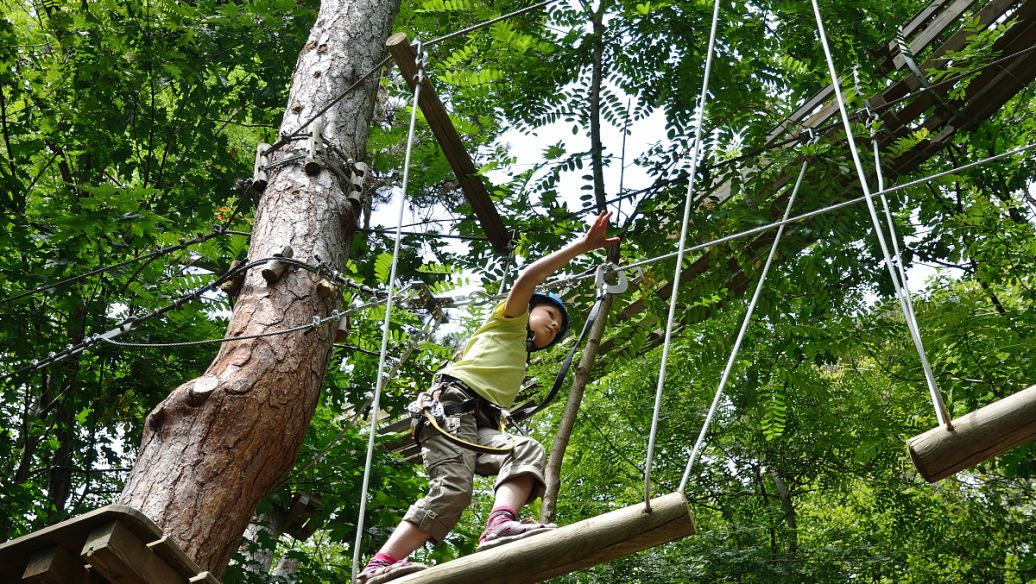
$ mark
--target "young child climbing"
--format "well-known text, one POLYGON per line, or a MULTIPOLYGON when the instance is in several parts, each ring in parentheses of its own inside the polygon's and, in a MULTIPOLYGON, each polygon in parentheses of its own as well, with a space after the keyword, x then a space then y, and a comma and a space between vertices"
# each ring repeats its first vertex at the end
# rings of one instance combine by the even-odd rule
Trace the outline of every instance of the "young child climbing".
POLYGON ((503 435, 498 428, 497 408, 510 408, 524 379, 528 352, 550 348, 563 337, 569 326, 567 310, 556 295, 535 293, 536 286, 577 256, 618 242, 619 238, 606 236, 611 213, 601 213, 582 237, 529 265, 516 279, 505 301, 496 306, 488 319, 467 342, 461 357, 442 371, 428 392, 443 405, 445 417, 443 429, 457 438, 491 448, 506 449, 513 440, 513 447, 505 454, 484 454, 455 444, 427 423, 418 429, 418 438, 429 482, 429 494, 412 505, 391 536, 357 576, 354 584, 380 584, 427 567, 405 559, 423 543, 440 543, 460 518, 471 501, 474 474, 496 475, 494 504, 476 550, 480 551, 556 527, 552 524, 542 524, 530 519, 519 520, 521 508, 544 493, 544 475, 545 451, 532 437, 503 435))

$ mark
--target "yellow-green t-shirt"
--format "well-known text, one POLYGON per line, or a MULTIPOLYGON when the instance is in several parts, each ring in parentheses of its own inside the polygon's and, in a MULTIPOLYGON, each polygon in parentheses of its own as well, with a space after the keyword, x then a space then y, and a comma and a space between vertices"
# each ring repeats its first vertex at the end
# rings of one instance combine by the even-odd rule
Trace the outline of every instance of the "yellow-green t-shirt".
POLYGON ((470 388, 491 402, 506 408, 512 405, 524 379, 526 368, 526 348, 528 312, 516 317, 505 317, 504 312, 505 303, 499 303, 485 322, 470 338, 464 350, 463 357, 446 368, 443 373, 461 380, 470 388))

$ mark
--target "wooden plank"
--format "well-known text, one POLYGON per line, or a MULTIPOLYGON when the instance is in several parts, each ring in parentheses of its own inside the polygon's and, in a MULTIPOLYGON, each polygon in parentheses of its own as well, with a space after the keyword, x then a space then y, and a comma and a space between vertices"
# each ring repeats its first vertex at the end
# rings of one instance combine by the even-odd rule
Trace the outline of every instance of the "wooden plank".
MULTIPOLYGON (((958 0, 941 13, 913 39, 908 40, 909 51, 914 55, 918 55, 930 44, 941 35, 969 8, 974 4, 976 0, 958 0)), ((899 52, 898 42, 893 53, 893 61, 897 69, 901 69, 905 66, 905 62, 899 52)))
MULTIPOLYGON (((1003 106, 1008 100, 1027 86, 1036 75, 1036 55, 1030 52, 1011 59, 994 68, 987 69, 969 85, 965 98, 968 104, 965 111, 970 119, 983 119, 991 116, 1003 106)), ((1036 40, 1036 1, 1030 1, 1014 15, 1020 21, 1001 40, 1006 41, 1000 50, 1005 55, 1032 48, 1036 40)), ((977 124, 965 123, 962 128, 973 129, 977 124)))
POLYGON ((908 451, 918 472, 929 482, 935 482, 1022 444, 1036 439, 1036 385, 954 420, 952 424, 954 430, 938 427, 908 440, 908 451))
MULTIPOLYGON (((887 131, 894 136, 901 136, 912 131, 911 122, 938 102, 929 91, 917 96, 900 110, 897 116, 899 120, 896 124, 888 126, 887 131)), ((944 54, 961 49, 972 34, 961 28, 934 51, 919 67, 923 71, 941 66, 944 54)), ((891 86, 880 94, 886 102, 896 100, 922 88, 922 82, 912 75, 908 75, 891 86)), ((999 18, 1011 8, 1019 0, 993 0, 979 10, 976 16, 983 26, 987 26, 999 18)), ((905 62, 898 56, 896 64, 899 69, 905 68, 905 62)), ((941 95, 946 95, 950 88, 946 87, 938 90, 941 95)), ((1004 39, 998 42, 998 50, 1003 51, 1004 39)), ((921 49, 911 49, 915 54, 921 49)), ((879 96, 873 96, 870 100, 875 100, 879 96)), ((884 121, 887 115, 882 115, 884 121)), ((949 28, 944 24, 942 28, 949 28)))
MULTIPOLYGON (((901 29, 903 36, 907 39, 911 39, 917 30, 942 9, 949 0, 934 0, 926 6, 920 9, 901 29)), ((895 68, 893 57, 898 49, 898 42, 894 40, 878 46, 870 52, 881 60, 879 67, 882 72, 889 72, 895 68)))
POLYGON ((116 519, 121 521, 143 540, 148 541, 159 539, 162 535, 161 530, 149 519, 137 510, 123 505, 109 505, 50 526, 10 541, 0 544, 0 574, 16 574, 24 570, 28 558, 37 550, 56 545, 76 554, 80 551, 89 533, 97 526, 116 519))
POLYGON ((87 538, 80 555, 83 560, 88 563, 102 576, 112 582, 119 583, 162 584, 182 584, 185 577, 179 574, 156 554, 129 528, 120 521, 113 520, 96 528, 87 538))
MULTIPOLYGON (((457 177, 467 200, 472 207, 487 236, 498 253, 509 254, 510 237, 483 183, 450 118, 429 79, 426 75, 422 81, 419 105, 446 158, 457 177)), ((414 78, 417 72, 416 55, 405 33, 396 33, 386 41, 386 45, 412 90, 415 86, 414 78)))
POLYGON ((823 103, 834 95, 833 86, 829 84, 824 88, 810 98, 794 112, 769 132, 766 139, 765 145, 769 145, 776 140, 790 133, 798 131, 796 127, 815 110, 823 105, 823 103))
POLYGON ((652 499, 652 513, 646 513, 642 503, 462 558, 395 580, 400 584, 448 583, 453 584, 512 584, 536 582, 582 569, 695 534, 694 523, 685 496, 679 492, 652 499))
POLYGON ((55 545, 39 550, 30 557, 27 565, 22 575, 21 584, 85 584, 90 582, 90 575, 79 559, 63 547, 55 545))

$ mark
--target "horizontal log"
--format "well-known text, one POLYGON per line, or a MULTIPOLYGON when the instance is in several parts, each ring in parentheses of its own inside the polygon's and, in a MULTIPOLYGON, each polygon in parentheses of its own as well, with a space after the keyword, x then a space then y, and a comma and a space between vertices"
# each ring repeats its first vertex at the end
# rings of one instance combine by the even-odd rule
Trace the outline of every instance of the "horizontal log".
POLYGON ((440 583, 461 584, 513 584, 537 582, 602 563, 694 534, 695 528, 686 498, 679 492, 652 499, 650 513, 646 513, 643 503, 618 510, 482 552, 477 553, 395 580, 399 584, 421 584, 440 583))
POLYGON ((940 426, 908 440, 908 450, 915 467, 927 481, 934 482, 995 456, 1012 448, 1036 439, 1036 385, 952 421, 953 430, 940 426))

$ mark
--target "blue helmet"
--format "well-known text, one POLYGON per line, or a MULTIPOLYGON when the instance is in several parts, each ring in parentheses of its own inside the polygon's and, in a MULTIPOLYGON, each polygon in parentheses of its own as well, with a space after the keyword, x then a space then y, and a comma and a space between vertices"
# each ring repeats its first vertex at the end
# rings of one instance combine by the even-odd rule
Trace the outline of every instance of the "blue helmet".
POLYGON ((551 342, 547 346, 540 348, 534 347, 530 339, 528 346, 530 351, 549 349, 562 340, 567 333, 569 328, 569 316, 566 308, 561 298, 556 294, 548 292, 549 293, 533 293, 529 302, 529 306, 530 312, 536 305, 547 304, 554 305, 559 311, 561 315, 561 325, 559 331, 551 342))

